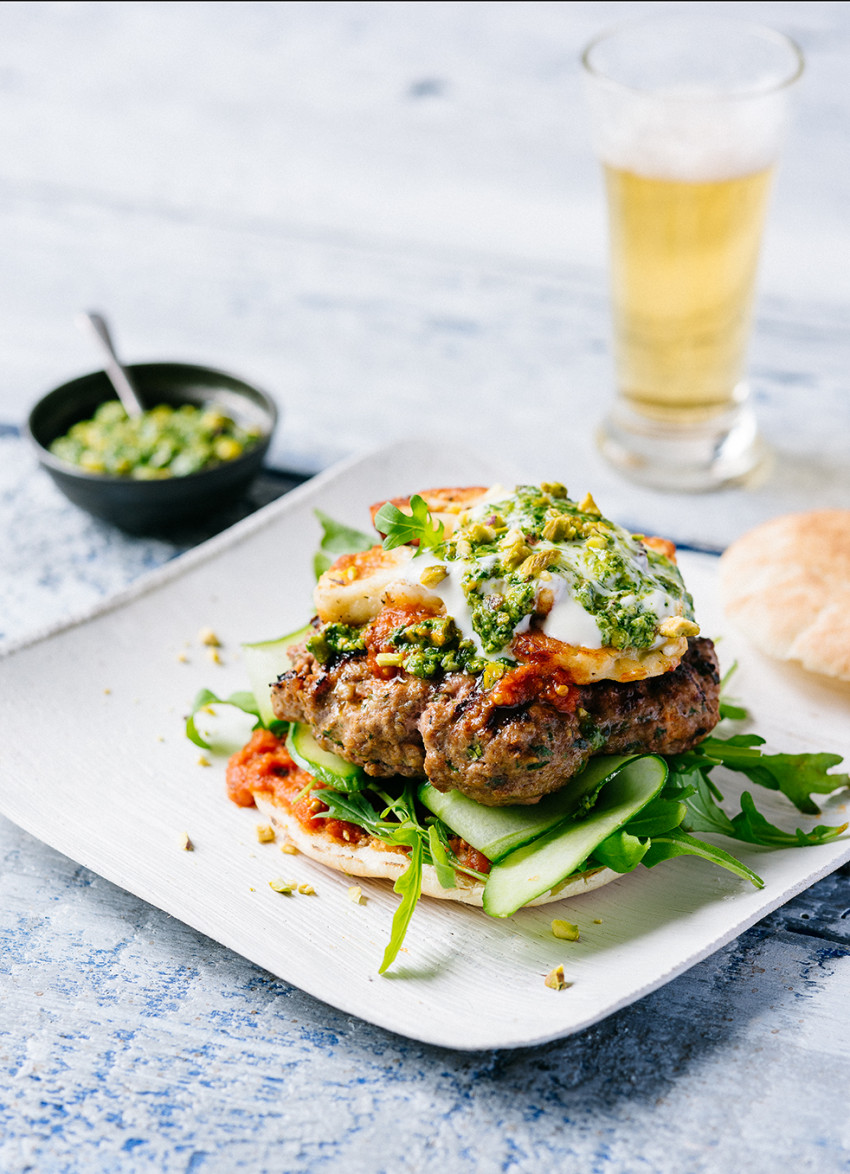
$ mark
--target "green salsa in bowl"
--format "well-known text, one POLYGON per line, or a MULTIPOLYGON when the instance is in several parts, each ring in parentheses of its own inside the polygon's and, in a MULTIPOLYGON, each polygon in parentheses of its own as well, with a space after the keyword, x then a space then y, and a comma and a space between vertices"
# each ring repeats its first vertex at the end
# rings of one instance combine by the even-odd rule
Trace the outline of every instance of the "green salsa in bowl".
POLYGON ((102 370, 57 387, 36 404, 29 417, 28 432, 40 462, 66 496, 81 508, 132 533, 153 533, 216 511, 240 496, 261 467, 278 416, 274 401, 264 392, 234 376, 211 368, 179 363, 146 363, 129 367, 145 409, 143 416, 129 419, 102 370))
POLYGON ((258 426, 242 427, 218 407, 187 403, 176 406, 165 403, 148 409, 140 416, 129 417, 119 400, 108 400, 98 406, 90 419, 76 422, 68 431, 50 444, 50 453, 88 472, 148 480, 185 476, 239 457, 261 438, 262 432, 258 426))

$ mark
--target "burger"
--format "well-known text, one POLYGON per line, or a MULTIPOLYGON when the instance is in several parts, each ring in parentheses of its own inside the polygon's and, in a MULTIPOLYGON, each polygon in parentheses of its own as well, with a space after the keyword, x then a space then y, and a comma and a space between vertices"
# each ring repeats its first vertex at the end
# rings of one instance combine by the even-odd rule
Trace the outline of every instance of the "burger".
POLYGON ((728 853, 689 834, 685 818, 700 788, 688 782, 688 771, 707 772, 717 760, 697 755, 720 717, 720 677, 713 643, 700 635, 672 542, 627 531, 603 515, 589 493, 574 501, 560 482, 536 485, 442 488, 377 503, 371 509, 376 535, 363 539, 343 528, 351 546, 317 578, 312 621, 283 639, 244 646, 259 721, 251 740, 228 764, 229 796, 242 805, 256 804, 299 851, 352 877, 392 878, 401 897, 381 971, 394 959, 419 894, 480 905, 493 917, 586 891, 631 870, 679 855, 700 855, 759 885, 759 877, 728 853))

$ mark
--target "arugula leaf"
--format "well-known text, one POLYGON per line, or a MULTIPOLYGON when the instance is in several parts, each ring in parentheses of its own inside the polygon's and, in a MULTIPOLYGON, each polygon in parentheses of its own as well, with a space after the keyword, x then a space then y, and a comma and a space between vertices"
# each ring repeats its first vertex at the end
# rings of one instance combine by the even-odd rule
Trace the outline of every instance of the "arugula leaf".
POLYGON ((390 940, 387 945, 379 970, 380 975, 384 973, 396 958, 405 936, 414 910, 421 894, 423 855, 423 845, 421 837, 416 837, 411 846, 410 860, 406 869, 397 879, 394 885, 394 891, 402 897, 393 917, 390 940))
POLYGON ((185 730, 186 735, 193 743, 201 748, 209 750, 211 746, 201 735, 197 729, 194 719, 197 713, 209 705, 218 704, 231 705, 258 719, 252 729, 261 728, 263 725, 253 693, 246 691, 239 691, 224 699, 220 698, 208 689, 201 689, 194 699, 191 711, 186 721, 185 730))
POLYGON ((749 715, 746 709, 726 699, 721 694, 719 706, 719 713, 721 720, 726 719, 734 721, 741 721, 746 720, 749 715))
POLYGON ((724 810, 719 806, 717 800, 723 799, 716 787, 709 781, 706 771, 696 770, 689 776, 694 783, 688 796, 682 799, 688 815, 683 824, 688 831, 707 831, 736 838, 734 824, 724 810))
MULTIPOLYGON (((486 882, 487 875, 461 862, 455 853, 450 842, 450 836, 457 834, 438 818, 432 817, 429 821, 428 833, 430 846, 432 836, 436 836, 448 864, 454 874, 461 872, 479 881, 486 882)), ((451 884, 443 887, 456 887, 457 883, 454 875, 451 884)), ((436 857, 432 851, 432 863, 438 868, 436 857)))
POLYGON ((314 557, 314 571, 317 579, 327 570, 334 560, 331 556, 368 550, 375 545, 375 537, 339 523, 321 510, 317 509, 313 511, 322 527, 323 533, 319 549, 314 557))
POLYGON ((722 678, 720 684, 719 714, 721 719, 728 719, 734 721, 746 720, 749 715, 746 709, 738 704, 736 699, 731 699, 726 691, 729 681, 738 669, 738 662, 734 661, 722 678))
POLYGON ((798 828, 793 833, 784 831, 769 822, 758 810, 751 794, 745 791, 741 797, 741 810, 731 818, 719 805, 722 795, 707 775, 713 764, 703 763, 702 767, 692 768, 686 777, 679 774, 674 777, 692 779, 688 792, 682 794, 682 801, 688 812, 681 825, 687 831, 711 832, 749 843, 772 847, 799 847, 831 842, 839 837, 846 829, 846 824, 839 827, 820 825, 808 833, 798 828))
POLYGON ((642 861, 651 843, 646 839, 640 839, 628 831, 623 827, 614 832, 593 849, 593 857, 601 864, 619 873, 631 872, 642 861))
POLYGON ((737 772, 744 773, 751 781, 768 789, 781 791, 803 813, 816 815, 821 812, 811 798, 811 793, 828 794, 839 788, 850 785, 850 777, 846 774, 828 774, 830 770, 842 762, 841 756, 829 753, 777 754, 763 754, 758 748, 765 741, 753 735, 738 735, 728 739, 708 737, 697 748, 695 754, 737 772))
POLYGON ((691 836, 675 828, 668 832, 653 838, 641 863, 650 869, 661 862, 678 856, 689 855, 697 856, 726 869, 743 879, 749 880, 756 888, 764 888, 764 882, 759 876, 740 861, 720 848, 691 836))
MULTIPOLYGON (((402 898, 393 918, 390 938, 379 971, 382 975, 395 959, 402 944, 414 910, 421 894, 422 872, 427 842, 431 857, 436 861, 430 831, 421 825, 414 810, 416 785, 407 783, 401 796, 397 797, 375 790, 378 796, 387 806, 379 813, 364 793, 343 794, 329 789, 319 789, 317 794, 328 807, 327 812, 317 813, 316 818, 334 817, 357 824, 384 842, 411 848, 408 866, 395 882, 394 889, 402 898), (391 820, 386 817, 392 813, 396 818, 391 820)), ((451 885, 445 887, 454 887, 454 873, 446 859, 445 864, 451 873, 451 885)))
POLYGON ((386 839, 383 833, 383 823, 379 814, 363 792, 342 793, 328 788, 316 788, 316 794, 329 809, 315 814, 314 818, 333 818, 358 825, 377 838, 386 839))
POLYGON ((416 493, 410 499, 411 514, 406 514, 390 502, 386 502, 378 512, 375 518, 376 530, 385 535, 382 548, 389 550, 418 540, 420 550, 436 547, 442 543, 445 529, 443 522, 434 522, 430 510, 422 497, 416 493))
POLYGON ((666 798, 663 791, 625 825, 625 830, 631 835, 641 837, 654 836, 680 826, 687 812, 687 806, 678 794, 672 798, 666 798))
POLYGON ((447 852, 439 834, 436 824, 431 824, 428 831, 428 843, 431 860, 437 874, 438 881, 442 888, 453 890, 456 886, 456 877, 454 868, 450 864, 447 852))
POLYGON ((807 833, 798 827, 793 834, 784 831, 769 823, 757 809, 749 792, 743 792, 741 798, 741 812, 732 819, 738 839, 755 843, 780 847, 809 846, 831 842, 839 837, 847 829, 848 824, 837 826, 819 825, 807 833))

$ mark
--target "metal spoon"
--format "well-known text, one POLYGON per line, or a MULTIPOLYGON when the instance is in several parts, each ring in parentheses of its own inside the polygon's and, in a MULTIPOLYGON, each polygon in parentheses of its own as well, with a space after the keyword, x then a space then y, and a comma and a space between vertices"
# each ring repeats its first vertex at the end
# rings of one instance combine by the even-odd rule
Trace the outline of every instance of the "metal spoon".
POLYGON ((75 321, 80 329, 91 334, 95 338, 106 357, 105 371, 128 415, 134 417, 142 415, 145 409, 129 374, 118 358, 105 320, 101 314, 91 311, 77 314, 75 321))

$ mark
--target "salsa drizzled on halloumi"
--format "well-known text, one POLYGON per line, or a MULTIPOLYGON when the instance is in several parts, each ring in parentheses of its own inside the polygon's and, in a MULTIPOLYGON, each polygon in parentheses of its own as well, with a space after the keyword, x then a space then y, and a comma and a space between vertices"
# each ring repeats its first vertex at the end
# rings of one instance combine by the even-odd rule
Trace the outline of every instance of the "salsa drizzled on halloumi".
MULTIPOLYGON (((442 671, 461 671, 499 676, 492 666, 543 657, 569 671, 577 684, 606 679, 621 681, 638 680, 674 669, 687 649, 687 639, 700 631, 693 619, 692 604, 676 566, 673 545, 663 540, 634 535, 602 515, 589 493, 580 503, 570 499, 561 483, 544 483, 540 486, 519 486, 510 494, 498 486, 462 503, 462 512, 434 511, 440 529, 432 525, 430 545, 379 547, 340 559, 320 579, 314 599, 326 632, 316 639, 314 651, 356 651, 357 639, 353 629, 374 619, 384 607, 414 607, 433 610, 434 623, 418 619, 411 632, 400 630, 395 636, 398 653, 384 653, 384 659, 419 677, 442 671)), ((378 527, 402 513, 397 505, 384 505, 375 518, 378 527)))

